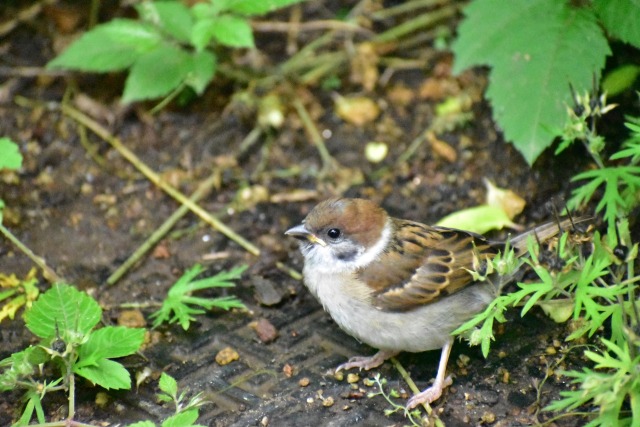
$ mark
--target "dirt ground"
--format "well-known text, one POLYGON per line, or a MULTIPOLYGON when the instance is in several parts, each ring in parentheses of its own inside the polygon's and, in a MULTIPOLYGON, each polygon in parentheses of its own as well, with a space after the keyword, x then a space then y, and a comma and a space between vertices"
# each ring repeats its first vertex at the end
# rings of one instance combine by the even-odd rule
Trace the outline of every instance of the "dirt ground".
MULTIPOLYGON (((349 81, 347 69, 336 73, 343 83, 339 94, 367 97, 381 109, 378 118, 360 126, 339 117, 334 106, 335 92, 316 86, 290 86, 283 92, 285 122, 282 128, 264 131, 248 150, 242 143, 256 125, 255 112, 234 98, 244 87, 223 76, 202 97, 185 106, 172 105, 153 117, 147 113, 152 103, 123 108, 117 104, 124 75, 28 75, 29 67, 41 67, 54 56, 54 42, 61 41, 53 10, 19 23, 1 39, 0 134, 18 142, 26 162, 14 182, 0 182, 0 196, 6 202, 5 224, 65 280, 94 295, 105 309, 105 323, 117 323, 124 303, 161 301, 172 283, 192 264, 203 263, 209 275, 244 263, 250 266, 235 288, 223 292, 238 295, 249 310, 214 311, 200 317, 187 333, 178 326, 160 327, 153 344, 123 361, 133 374, 149 366, 155 377, 165 370, 193 392, 203 392, 212 403, 202 408, 199 424, 215 426, 402 425, 408 422, 401 414, 383 415, 388 405, 380 395, 369 399, 363 379, 378 373, 394 388, 408 389, 390 362, 361 376, 355 386, 333 378, 332 369, 353 355, 375 352, 341 332, 299 281, 278 267, 278 262, 300 271, 303 263, 295 241, 285 238, 283 231, 299 222, 318 201, 337 194, 366 197, 381 203, 392 215, 432 223, 447 214, 484 201, 484 177, 523 196, 528 205, 515 222, 528 226, 551 217, 549 199, 560 205, 569 192, 569 177, 581 168, 568 153, 558 159, 546 152, 531 169, 512 146, 504 143, 490 116, 490 107, 478 96, 485 84, 486 76, 480 69, 456 78, 449 74, 452 57, 427 45, 411 52, 421 65, 397 70, 370 92, 349 81), (260 257, 251 254, 189 213, 179 221, 170 234, 122 279, 110 287, 105 279, 180 205, 136 171, 112 146, 61 112, 60 103, 69 87, 74 87, 72 104, 97 120, 150 167, 188 196, 212 173, 219 177, 214 188, 199 204, 260 249, 260 257), (436 118, 435 107, 447 94, 435 94, 424 88, 437 83, 454 85, 451 97, 470 93, 469 120, 438 132, 434 140, 423 142, 406 161, 397 161, 436 118), (335 163, 327 170, 291 102, 294 97, 303 100, 335 163), (371 141, 385 141, 390 152, 379 164, 366 160, 364 146, 371 141), (277 329, 278 337, 268 344, 259 339, 251 325, 264 318, 277 329), (214 361, 215 353, 228 346, 239 352, 239 360, 222 367, 214 361)), ((508 322, 497 329, 494 349, 486 360, 477 349, 457 342, 448 366, 455 383, 433 407, 447 426, 487 425, 506 426, 535 425, 555 415, 539 410, 570 386, 553 372, 580 358, 562 359, 564 329, 537 312, 523 320, 513 311, 508 322)), ((156 401, 157 381, 151 378, 132 391, 109 392, 106 405, 96 404, 97 387, 80 382, 76 420, 96 425, 124 425, 144 418, 159 422, 172 411, 156 401)), ((435 376, 439 351, 420 354, 403 354, 398 358, 421 389, 435 376)), ((34 341, 20 319, 2 322, 0 333, 0 359, 34 341)), ((33 266, 5 240, 0 241, 0 272, 24 275, 33 266)), ((18 394, 0 394, 0 425, 8 425, 19 407, 18 394)), ((285 35, 266 33, 259 38, 273 62, 284 52, 285 35)), ((66 405, 63 395, 46 398, 49 419, 64 418, 66 405)), ((337 6, 330 1, 304 11, 317 19, 331 17, 337 6)), ((1 14, 5 22, 28 3, 15 1, 1 14)), ((578 418, 557 419, 558 427, 583 424, 578 418)), ((77 3, 56 3, 60 7, 79 7, 77 3)), ((117 10, 114 1, 102 7, 117 10)))

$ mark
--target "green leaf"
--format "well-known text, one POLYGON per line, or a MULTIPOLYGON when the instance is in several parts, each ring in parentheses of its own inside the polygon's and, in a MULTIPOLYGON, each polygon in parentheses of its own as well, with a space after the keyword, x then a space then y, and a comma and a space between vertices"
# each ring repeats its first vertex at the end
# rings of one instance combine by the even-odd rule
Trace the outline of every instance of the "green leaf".
POLYGON ((614 96, 632 87, 637 78, 640 73, 640 66, 628 64, 617 68, 608 73, 604 78, 602 82, 602 90, 609 96, 614 96))
POLYGON ((204 51, 207 47, 211 41, 213 37, 213 27, 215 23, 215 19, 207 17, 199 19, 194 25, 191 36, 191 44, 195 47, 197 51, 204 51))
POLYGON ((171 396, 176 397, 178 389, 177 382, 173 377, 163 372, 159 380, 159 386, 160 390, 171 396))
POLYGON ((437 225, 445 227, 456 228, 483 234, 491 230, 499 230, 505 227, 510 227, 514 228, 515 224, 511 221, 505 211, 499 207, 486 205, 482 205, 462 210, 450 214, 438 221, 437 225))
POLYGON ((27 328, 38 337, 48 339, 56 337, 57 332, 66 343, 81 343, 86 335, 95 327, 100 320, 102 311, 97 302, 86 294, 67 284, 55 284, 53 287, 40 296, 33 304, 30 310, 25 313, 25 319, 27 328))
POLYGON ((179 1, 158 1, 154 2, 145 2, 134 5, 142 20, 151 23, 160 27, 180 42, 189 42, 191 31, 194 23, 189 9, 179 1))
POLYGON ((107 359, 99 359, 96 363, 90 366, 81 366, 75 365, 73 369, 74 372, 79 375, 106 389, 131 389, 131 379, 128 372, 120 363, 107 359))
POLYGON ((233 15, 223 15, 216 18, 210 29, 212 37, 220 44, 231 47, 246 47, 251 48, 255 46, 251 26, 247 20, 233 15))
POLYGON ((456 73, 474 65, 491 65, 490 82, 486 96, 491 101, 495 118, 508 140, 512 141, 528 162, 532 164, 541 152, 561 133, 566 117, 566 106, 572 103, 569 82, 580 92, 592 85, 593 75, 598 76, 610 51, 606 39, 597 24, 591 10, 572 7, 568 2, 555 0, 512 0, 506 8, 502 0, 475 0, 465 10, 466 18, 458 29, 459 36, 452 46, 456 56, 454 69, 456 73))
POLYGON ((0 139, 0 170, 4 168, 14 170, 19 169, 22 165, 23 158, 19 150, 18 145, 9 138, 4 137, 0 139))
POLYGON ((162 40, 160 33, 150 24, 128 19, 115 19, 99 26, 84 34, 67 48, 64 52, 47 64, 47 68, 61 68, 100 72, 121 70, 130 66, 142 55, 158 46, 162 40))
POLYGON ((202 94, 213 78, 217 67, 216 56, 211 52, 207 50, 204 50, 194 53, 191 61, 192 63, 191 70, 186 80, 186 84, 193 88, 193 89, 198 95, 202 95, 202 94))
POLYGON ((151 51, 144 53, 133 65, 127 78, 122 99, 123 103, 160 97, 168 94, 184 82, 190 72, 191 58, 186 51, 178 47, 167 44, 162 44, 151 51))
POLYGON ((247 266, 237 267, 227 272, 223 271, 214 276, 194 281, 193 279, 203 271, 203 267, 197 264, 185 272, 181 278, 171 287, 161 308, 150 316, 154 319, 153 328, 157 327, 164 322, 174 323, 178 321, 184 330, 188 329, 191 321, 195 320, 194 315, 201 314, 205 312, 201 307, 208 309, 215 307, 225 309, 236 308, 244 308, 243 303, 234 297, 208 298, 192 297, 191 292, 217 287, 228 287, 235 286, 231 280, 239 278, 247 266))
POLYGON ((594 0, 593 5, 607 31, 612 35, 627 43, 633 44, 636 48, 640 48, 640 2, 633 0, 594 0))
POLYGON ((132 328, 117 326, 108 326, 95 331, 90 335, 88 340, 80 346, 78 366, 87 366, 96 363, 99 359, 106 358, 114 358, 123 357, 135 353, 143 343, 145 330, 142 328, 132 328))
POLYGON ((162 427, 195 427, 194 423, 197 419, 199 415, 199 411, 196 409, 191 409, 174 415, 168 418, 162 423, 162 427))
POLYGON ((236 13, 246 15, 262 15, 287 6, 305 1, 306 0, 228 0, 225 9, 236 13))
POLYGON ((133 424, 129 424, 128 427, 155 427, 156 425, 152 422, 148 420, 144 420, 146 421, 140 421, 133 424))
POLYGON ((9 391, 15 389, 18 380, 31 375, 35 372, 37 366, 48 361, 49 357, 43 348, 36 346, 30 346, 24 350, 14 353, 10 357, 0 361, 0 368, 4 369, 0 377, 0 391, 9 391))

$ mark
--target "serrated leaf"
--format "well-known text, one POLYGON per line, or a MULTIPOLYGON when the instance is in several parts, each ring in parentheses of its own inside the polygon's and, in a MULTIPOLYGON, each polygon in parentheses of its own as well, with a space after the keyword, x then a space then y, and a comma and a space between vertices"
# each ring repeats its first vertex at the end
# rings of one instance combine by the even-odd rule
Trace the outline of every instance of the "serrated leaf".
POLYGON ((137 351, 143 343, 144 337, 144 328, 131 328, 119 326, 108 326, 95 331, 90 335, 88 340, 79 347, 79 355, 78 366, 86 366, 94 364, 98 360, 104 358, 115 358, 127 356, 137 351))
POLYGON ((3 136, 0 140, 0 170, 4 168, 14 170, 19 169, 22 165, 23 158, 20 152, 17 144, 10 139, 3 136))
POLYGON ((61 68, 100 72, 121 70, 130 66, 143 54, 153 49, 161 43, 162 37, 156 28, 149 24, 134 20, 124 19, 115 19, 99 26, 84 34, 57 57, 47 64, 47 68, 61 68))
POLYGON ((157 1, 153 2, 143 2, 134 6, 143 20, 154 24, 160 27, 172 36, 182 42, 189 42, 191 32, 193 25, 193 19, 189 10, 185 5, 178 1, 157 1))
POLYGON ((249 23, 246 19, 237 16, 229 15, 223 15, 215 19, 210 30, 213 37, 220 44, 231 47, 248 47, 250 48, 255 46, 251 27, 249 23))
POLYGON ((162 423, 162 427, 192 427, 197 419, 199 415, 199 411, 196 409, 191 409, 179 413, 172 416, 168 418, 162 423))
POLYGON ((199 95, 201 95, 212 80, 216 70, 217 64, 216 57, 212 52, 205 50, 193 53, 191 70, 187 78, 186 83, 199 95))
POLYGON ((177 396, 178 387, 177 382, 173 377, 163 372, 159 380, 159 386, 160 390, 166 393, 171 396, 177 396))
POLYGON ((263 15, 272 11, 294 4, 303 2, 305 0, 228 0, 224 10, 229 10, 236 13, 246 15, 263 15))
POLYGON ((167 44, 163 44, 150 51, 145 53, 137 59, 131 68, 130 73, 126 80, 122 99, 123 103, 161 97, 166 95, 179 86, 188 76, 191 64, 191 56, 181 48, 167 44))
POLYGON ((99 359, 96 363, 90 366, 81 366, 75 365, 73 369, 75 373, 106 389, 131 389, 131 379, 129 373, 120 363, 107 359, 99 359))
POLYGON ((637 1, 623 0, 594 0, 593 5, 607 31, 612 35, 627 43, 633 44, 636 48, 640 48, 640 3, 637 1))
POLYGON ((459 36, 453 46, 456 57, 454 73, 474 65, 491 65, 490 82, 486 96, 491 101, 495 118, 508 140, 512 141, 528 162, 532 164, 541 152, 548 147, 564 126, 566 115, 566 106, 572 103, 569 82, 579 92, 591 87, 593 76, 598 77, 610 52, 606 39, 596 22, 593 12, 589 9, 572 7, 568 2, 553 0, 512 0, 506 8, 501 0, 478 0, 471 3, 465 11, 466 18, 459 28, 459 36))
POLYGON ((86 335, 99 323, 102 314, 102 310, 96 301, 85 293, 80 291, 69 285, 56 283, 53 287, 39 297, 25 314, 26 327, 38 337, 46 339, 56 337, 57 327, 60 337, 66 342, 81 343, 86 335))

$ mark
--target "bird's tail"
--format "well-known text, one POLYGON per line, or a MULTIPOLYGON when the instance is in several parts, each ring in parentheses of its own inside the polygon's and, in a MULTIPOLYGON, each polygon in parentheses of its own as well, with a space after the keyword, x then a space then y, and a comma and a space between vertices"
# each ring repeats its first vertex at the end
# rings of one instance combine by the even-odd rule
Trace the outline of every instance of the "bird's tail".
POLYGON ((518 235, 510 239, 509 242, 510 246, 514 249, 516 256, 520 256, 527 252, 527 243, 529 236, 533 236, 541 244, 547 242, 551 239, 565 232, 573 233, 578 231, 576 225, 580 224, 592 219, 592 217, 584 216, 582 217, 573 218, 569 217, 545 223, 518 235))

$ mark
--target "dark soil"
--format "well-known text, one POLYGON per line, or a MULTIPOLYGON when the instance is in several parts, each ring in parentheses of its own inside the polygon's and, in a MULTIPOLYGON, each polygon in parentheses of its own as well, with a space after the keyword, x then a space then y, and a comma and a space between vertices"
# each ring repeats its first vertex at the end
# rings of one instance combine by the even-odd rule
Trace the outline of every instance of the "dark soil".
MULTIPOLYGON (((79 385, 76 420, 97 425, 123 425, 148 418, 158 423, 173 411, 155 401, 159 372, 168 372, 193 393, 202 392, 212 403, 202 408, 199 424, 215 426, 400 425, 408 422, 401 414, 383 415, 388 405, 381 397, 370 398, 362 379, 378 373, 406 394, 407 386, 390 363, 364 374, 355 386, 333 378, 332 368, 354 355, 375 352, 341 332, 302 285, 276 266, 279 261, 299 271, 303 264, 295 242, 283 237, 284 230, 297 223, 320 200, 338 194, 366 197, 381 203, 393 215, 430 223, 454 211, 483 202, 485 177, 523 196, 528 204, 516 222, 528 226, 553 216, 546 202, 555 199, 560 207, 569 190, 569 177, 581 167, 571 160, 546 153, 530 168, 512 146, 504 142, 491 120, 489 105, 474 97, 470 122, 436 136, 456 154, 451 159, 426 142, 402 165, 396 160, 434 119, 437 99, 415 96, 436 69, 442 79, 459 85, 458 93, 480 93, 485 83, 484 73, 476 71, 455 79, 448 74, 452 57, 424 45, 415 55, 426 58, 424 67, 393 72, 389 82, 367 93, 349 82, 343 69, 341 95, 357 94, 371 98, 382 108, 378 119, 361 127, 347 123, 335 114, 331 92, 316 86, 302 88, 292 85, 284 96, 286 120, 283 128, 264 133, 250 150, 241 152, 241 142, 255 126, 255 115, 232 101, 233 91, 242 88, 222 78, 202 97, 183 107, 172 105, 154 117, 146 113, 152 103, 123 109, 114 101, 122 89, 122 75, 61 77, 28 76, 21 67, 42 67, 53 55, 53 42, 62 36, 52 17, 56 9, 20 23, 0 41, 4 79, 0 109, 0 134, 18 142, 26 160, 14 183, 1 182, 0 197, 6 202, 5 225, 68 282, 90 293, 105 307, 105 324, 118 322, 122 303, 161 301, 172 283, 191 265, 203 262, 209 275, 244 263, 250 266, 235 288, 222 291, 240 296, 249 311, 215 311, 199 317, 186 333, 178 326, 161 327, 140 355, 123 360, 134 376, 148 366, 154 375, 132 391, 108 392, 107 404, 96 404, 98 389, 82 381, 79 385), (69 84, 77 95, 89 96, 105 115, 87 111, 151 167, 188 196, 212 171, 219 174, 218 186, 199 204, 263 251, 257 258, 188 213, 154 251, 113 287, 104 280, 180 205, 141 175, 107 143, 62 114, 58 106, 69 84), (323 164, 290 103, 292 97, 302 98, 339 167, 320 177, 323 164), (376 166, 364 158, 364 145, 371 141, 386 141, 391 153, 376 166), (278 330, 278 339, 265 345, 249 324, 265 318, 278 330), (227 345, 238 351, 240 359, 222 367, 215 362, 215 354, 227 345), (404 104, 392 96, 399 87, 412 94, 404 104), (257 189, 264 189, 269 197, 242 201, 240 194, 260 194, 257 189), (297 202, 286 197, 298 194, 307 195, 297 202), (307 387, 299 385, 302 378, 309 379, 307 387), (350 178, 362 173, 360 182, 350 178), (87 147, 80 144, 86 133, 87 147)), ((433 407, 446 426, 487 425, 513 426, 533 425, 554 415, 540 410, 570 386, 554 372, 580 359, 563 359, 565 325, 557 325, 536 311, 522 320, 515 311, 497 330, 494 348, 487 359, 464 343, 456 344, 448 366, 455 383, 433 407)), ((424 388, 435 374, 440 352, 402 355, 398 358, 420 387, 424 388)), ((2 322, 0 360, 35 341, 19 319, 2 322)), ((33 264, 5 240, 0 240, 0 273, 24 276, 33 264)), ((0 394, 0 425, 8 425, 21 408, 18 393, 0 394)), ((260 41, 274 62, 283 57, 284 35, 265 33, 260 41)), ((63 395, 46 397, 47 415, 51 420, 65 418, 66 402, 63 395)), ((312 17, 332 17, 333 3, 304 9, 312 17)), ((14 1, 1 16, 5 22, 29 3, 14 1)), ((580 425, 582 420, 560 419, 555 425, 580 425)), ((103 10, 115 14, 118 9, 111 1, 103 10)), ((57 7, 83 8, 74 2, 57 7)))

